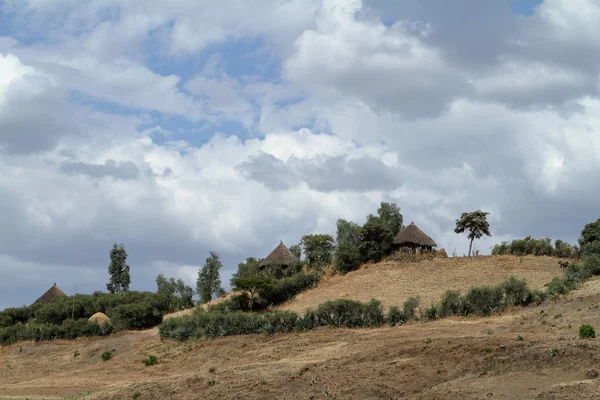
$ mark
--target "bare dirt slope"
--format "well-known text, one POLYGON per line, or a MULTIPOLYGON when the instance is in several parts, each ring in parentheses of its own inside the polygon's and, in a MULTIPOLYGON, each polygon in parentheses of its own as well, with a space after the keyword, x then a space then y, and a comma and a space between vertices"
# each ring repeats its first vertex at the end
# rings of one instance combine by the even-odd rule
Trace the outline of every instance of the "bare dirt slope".
POLYGON ((185 342, 160 341, 156 329, 140 332, 125 332, 105 338, 41 343, 23 343, 0 348, 0 398, 57 399, 66 396, 81 399, 131 399, 137 394, 137 399, 318 399, 322 398, 361 399, 598 399, 600 380, 592 370, 600 370, 600 339, 583 340, 578 338, 578 327, 586 322, 600 330, 600 280, 592 280, 565 298, 548 301, 538 306, 514 309, 489 318, 451 318, 430 322, 414 322, 402 326, 371 329, 334 329, 324 328, 302 333, 279 334, 274 336, 252 335, 185 342), (146 367, 139 361, 150 354, 157 355, 159 362, 156 366, 146 367), (114 351, 111 361, 101 361, 103 351, 114 351))
POLYGON ((548 257, 533 257, 499 256, 497 257, 466 257, 428 260, 415 263, 391 263, 369 264, 344 276, 337 275, 323 281, 315 288, 301 293, 291 301, 279 307, 280 309, 301 312, 309 308, 314 308, 328 300, 337 299, 350 299, 368 302, 373 297, 381 301, 386 308, 393 305, 400 306, 408 297, 419 296, 423 307, 438 301, 444 292, 449 289, 456 289, 464 292, 472 286, 495 285, 513 275, 525 279, 531 288, 540 289, 554 277, 562 274, 562 270, 558 263, 559 259, 548 257))

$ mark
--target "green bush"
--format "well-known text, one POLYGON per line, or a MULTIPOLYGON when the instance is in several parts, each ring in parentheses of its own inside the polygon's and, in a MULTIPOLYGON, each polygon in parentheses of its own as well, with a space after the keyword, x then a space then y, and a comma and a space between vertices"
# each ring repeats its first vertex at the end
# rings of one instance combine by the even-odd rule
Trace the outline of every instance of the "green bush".
POLYGON ((21 341, 36 341, 36 342, 60 339, 72 339, 82 336, 104 336, 114 332, 114 327, 109 323, 101 326, 94 322, 90 322, 86 320, 66 320, 61 325, 29 323, 28 325, 22 324, 13 325, 5 328, 0 328, 0 345, 6 345, 15 343, 21 341))
POLYGON ((594 328, 590 325, 581 325, 579 329, 579 334, 580 338, 595 338, 595 332, 594 328))
POLYGON ((322 304, 317 308, 316 312, 318 324, 322 326, 347 327, 380 326, 383 322, 383 310, 379 301, 373 299, 370 303, 365 304, 354 300, 341 299, 337 300, 328 301, 322 304))
POLYGON ((112 357, 112 352, 104 352, 101 356, 101 357, 103 361, 107 361, 111 359, 112 357))
POLYGON ((465 295, 463 298, 463 302, 466 314, 489 315, 501 309, 503 294, 501 289, 498 287, 472 287, 465 295))
POLYGON ((571 286, 569 285, 564 277, 555 277, 549 282, 545 284, 547 291, 548 295, 553 295, 564 294, 571 290, 571 286))
POLYGON ((403 324, 406 320, 406 318, 402 311, 397 307, 395 306, 391 306, 388 311, 386 317, 386 321, 389 325, 394 326, 403 324))
POLYGON ((158 362, 158 361, 157 357, 153 355, 149 355, 146 359, 141 360, 141 362, 147 366, 152 366, 157 364, 158 362))
POLYGON ((464 314, 464 310, 463 303, 459 290, 448 290, 443 294, 440 307, 440 316, 445 317, 455 315, 460 315, 464 314))
POLYGON ((511 306, 526 305, 531 298, 530 291, 527 285, 525 280, 521 279, 511 276, 510 278, 503 282, 498 286, 503 293, 503 301, 505 306, 511 306))
POLYGON ((493 247, 491 254, 494 255, 505 255, 507 254, 523 256, 527 255, 544 256, 553 256, 561 258, 573 258, 577 255, 575 246, 570 245, 567 243, 560 240, 556 240, 553 247, 552 240, 549 238, 536 238, 528 237, 524 239, 517 239, 510 242, 505 241, 500 244, 493 247))
POLYGON ((426 309, 425 310, 424 315, 426 320, 434 320, 440 318, 440 311, 438 307, 434 304, 432 304, 426 309))
POLYGON ((404 302, 403 307, 403 313, 407 320, 417 319, 416 318, 415 309, 419 307, 419 299, 416 297, 410 297, 404 302))

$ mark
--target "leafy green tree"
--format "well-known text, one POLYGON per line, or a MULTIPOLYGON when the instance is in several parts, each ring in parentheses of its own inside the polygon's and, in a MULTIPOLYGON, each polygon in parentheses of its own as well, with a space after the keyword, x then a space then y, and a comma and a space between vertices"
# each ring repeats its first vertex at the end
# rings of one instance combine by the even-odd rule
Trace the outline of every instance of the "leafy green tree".
POLYGON ((110 277, 109 283, 106 286, 108 291, 112 294, 121 294, 127 292, 129 289, 130 281, 130 268, 126 261, 128 256, 123 244, 117 245, 115 243, 110 251, 110 263, 108 269, 110 277))
POLYGON ((194 293, 193 289, 189 286, 181 279, 176 280, 172 278, 167 279, 164 275, 160 274, 156 277, 157 293, 165 295, 169 299, 170 311, 178 311, 183 309, 190 308, 194 305, 192 298, 194 293))
MULTIPOLYGON (((271 277, 260 274, 256 274, 254 275, 249 275, 238 277, 232 279, 232 285, 236 290, 240 290, 250 293, 250 299, 249 303, 250 307, 250 311, 252 311, 253 303, 257 300, 254 298, 258 295, 271 292, 274 289, 275 285, 273 278, 271 277)), ((258 299, 259 304, 262 299, 258 299)))
POLYGON ((488 212, 484 212, 480 210, 478 210, 468 213, 466 212, 461 214, 461 218, 456 220, 456 224, 455 233, 462 233, 468 230, 468 239, 470 239, 469 250, 468 256, 471 256, 471 252, 473 241, 480 238, 484 235, 491 236, 489 224, 487 218, 488 212))
POLYGON ((392 203, 381 202, 380 208, 378 210, 378 216, 390 231, 393 236, 397 235, 403 228, 403 217, 401 213, 399 208, 396 204, 392 203))
POLYGON ((370 215, 367 221, 360 230, 360 235, 359 252, 361 261, 366 262, 370 261, 375 262, 379 261, 390 253, 393 240, 395 234, 390 230, 389 225, 379 217, 370 215))
POLYGON ((591 223, 586 224, 584 228, 581 233, 579 240, 581 251, 583 255, 600 254, 600 218, 596 221, 591 223))
POLYGON ((220 275, 219 271, 222 267, 222 263, 218 254, 214 251, 210 251, 210 255, 206 260, 206 264, 198 271, 197 288, 197 293, 199 294, 201 303, 205 303, 211 301, 215 295, 215 297, 221 296, 225 293, 221 285, 220 275))
POLYGON ((260 264, 263 259, 257 259, 253 257, 248 257, 245 261, 238 263, 238 267, 237 272, 233 273, 232 277, 230 281, 231 286, 235 286, 234 281, 238 278, 246 277, 255 275, 260 273, 260 264))
POLYGON ((336 266, 338 270, 345 273, 357 267, 360 263, 360 254, 359 249, 361 228, 358 224, 341 219, 338 219, 336 224, 337 228, 336 240, 337 244, 335 255, 336 266))
POLYGON ((297 244, 289 247, 290 252, 299 260, 301 259, 301 246, 298 244, 297 244))
POLYGON ((303 247, 307 262, 314 267, 322 267, 331 263, 335 247, 335 243, 333 237, 327 234, 314 234, 312 235, 306 235, 302 237, 301 243, 303 247))

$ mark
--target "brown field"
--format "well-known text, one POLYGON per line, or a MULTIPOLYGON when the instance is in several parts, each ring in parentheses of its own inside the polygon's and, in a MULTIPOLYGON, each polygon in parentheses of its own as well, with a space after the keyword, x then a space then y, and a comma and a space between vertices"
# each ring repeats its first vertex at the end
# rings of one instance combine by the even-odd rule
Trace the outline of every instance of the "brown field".
POLYGON ((0 348, 0 399, 132 399, 137 392, 139 399, 383 399, 597 399, 600 388, 600 377, 596 378, 592 370, 600 370, 600 339, 584 340, 578 338, 579 324, 588 323, 600 330, 600 278, 589 282, 567 296, 530 307, 513 309, 491 317, 450 318, 429 322, 412 322, 399 327, 386 327, 370 329, 336 329, 324 328, 302 333, 279 334, 271 336, 253 335, 179 342, 159 340, 156 329, 139 332, 124 332, 106 338, 38 343, 27 342, 0 348), (159 362, 156 366, 146 367, 139 361, 150 354, 157 355, 159 362), (105 351, 113 351, 113 358, 105 363, 99 356, 105 351), (515 340, 519 334, 524 340, 515 340))
POLYGON ((506 256, 488 257, 465 257, 427 260, 416 263, 405 263, 395 262, 376 264, 369 264, 344 276, 338 275, 323 280, 316 288, 303 292, 291 301, 279 307, 280 309, 301 312, 309 308, 314 308, 328 300, 337 299, 351 299, 365 302, 374 297, 382 302, 385 308, 393 305, 400 306, 408 297, 419 296, 423 307, 439 301, 443 293, 450 289, 459 290, 463 293, 472 286, 495 285, 513 275, 526 280, 530 288, 540 289, 554 277, 563 274, 557 258, 528 256, 526 257, 506 256))

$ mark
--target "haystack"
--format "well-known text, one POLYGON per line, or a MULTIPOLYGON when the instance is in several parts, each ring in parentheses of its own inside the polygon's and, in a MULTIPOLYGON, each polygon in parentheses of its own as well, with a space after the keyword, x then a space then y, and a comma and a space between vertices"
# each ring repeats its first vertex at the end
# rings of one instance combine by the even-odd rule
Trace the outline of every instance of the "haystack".
POLYGON ((259 264, 261 268, 274 265, 281 266, 287 266, 299 261, 296 257, 281 241, 279 245, 259 264))
POLYGON ((393 241, 394 245, 399 248, 404 248, 424 250, 432 250, 432 248, 438 246, 433 239, 427 235, 414 224, 414 222, 410 222, 412 223, 403 230, 397 234, 393 241))
POLYGON ((107 315, 103 314, 105 313, 97 312, 88 319, 91 322, 95 322, 99 325, 104 325, 105 323, 110 321, 110 319, 107 315))
POLYGON ((47 304, 55 300, 56 298, 66 296, 66 295, 61 289, 57 287, 56 283, 54 283, 52 287, 49 289, 40 297, 33 303, 35 304, 39 303, 43 304, 47 304))

